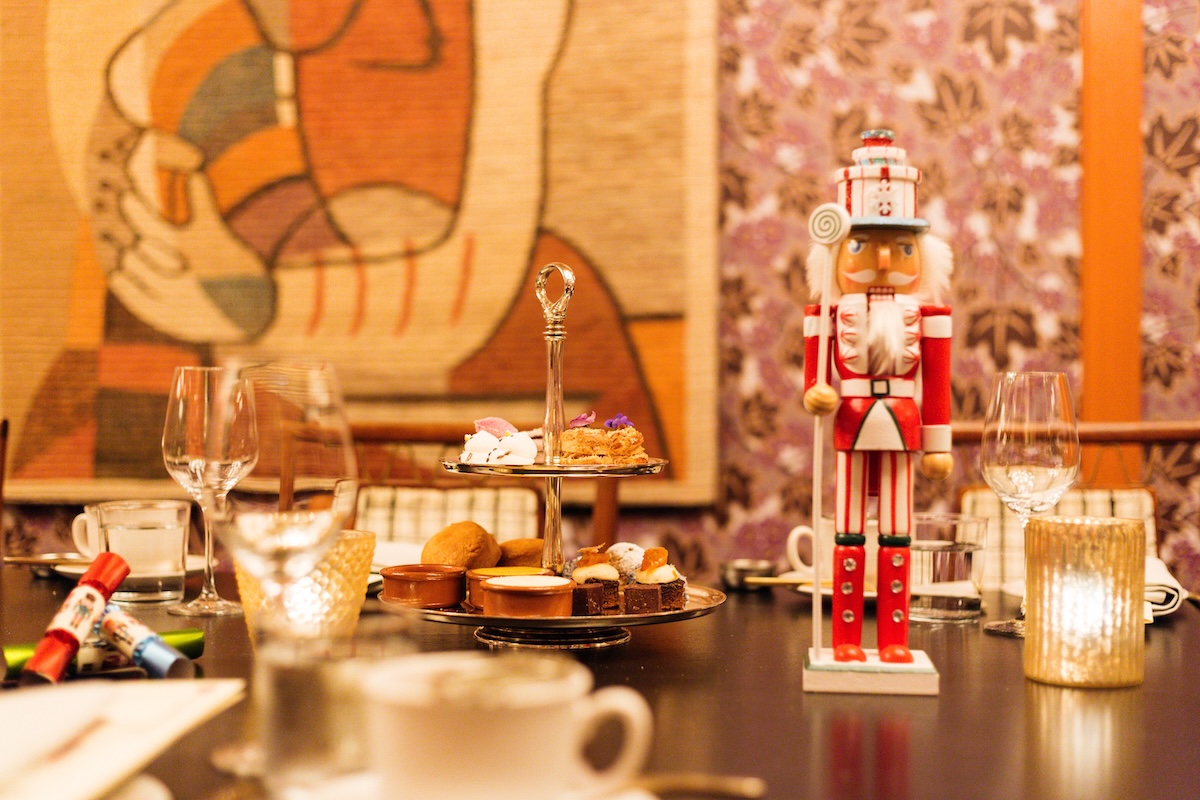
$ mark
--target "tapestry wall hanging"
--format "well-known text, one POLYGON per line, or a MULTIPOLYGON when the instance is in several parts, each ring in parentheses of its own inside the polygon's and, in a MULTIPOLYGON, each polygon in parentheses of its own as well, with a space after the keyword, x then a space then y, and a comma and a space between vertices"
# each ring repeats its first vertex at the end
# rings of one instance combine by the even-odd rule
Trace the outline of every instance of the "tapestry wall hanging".
POLYGON ((519 422, 542 420, 546 382, 544 327, 532 284, 539 268, 555 260, 573 267, 578 281, 567 319, 565 398, 568 418, 594 409, 600 421, 624 413, 645 433, 648 451, 672 462, 664 479, 624 482, 622 500, 646 504, 710 503, 716 484, 716 9, 707 2, 524 0, 190 0, 114 3, 103 0, 3 0, 0 168, 3 281, 2 413, 13 422, 9 494, 37 499, 102 497, 123 481, 167 481, 158 446, 171 370, 181 364, 220 364, 234 357, 308 355, 337 365, 353 420, 462 423, 493 414, 519 422))

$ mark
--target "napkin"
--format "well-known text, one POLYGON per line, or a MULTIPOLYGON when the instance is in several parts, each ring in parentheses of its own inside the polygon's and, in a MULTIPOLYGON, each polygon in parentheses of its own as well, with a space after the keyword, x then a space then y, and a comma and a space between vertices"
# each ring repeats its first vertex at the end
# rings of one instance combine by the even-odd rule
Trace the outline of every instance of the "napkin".
POLYGON ((1154 617, 1164 616, 1175 611, 1182 605, 1187 593, 1175 577, 1171 574, 1163 561, 1157 557, 1147 556, 1145 576, 1145 600, 1151 607, 1151 612, 1154 617))
POLYGON ((388 541, 382 541, 377 539, 371 568, 376 571, 387 566, 420 563, 423 545, 408 542, 388 541))
MULTIPOLYGON (((1145 609, 1145 621, 1150 624, 1154 619, 1177 611, 1187 597, 1187 593, 1177 579, 1171 574, 1163 561, 1155 556, 1147 556, 1145 560, 1145 587, 1144 591, 1145 609)), ((1006 583, 1005 592, 1024 597, 1024 581, 1013 581, 1011 587, 1006 583)))
POLYGON ((93 681, 11 690, 0 693, 0 718, 14 723, 0 727, 0 800, 26 800, 30 798, 54 798, 58 800, 88 800, 106 795, 160 754, 191 729, 238 701, 244 693, 245 682, 239 679, 208 679, 204 680, 114 682, 93 681))

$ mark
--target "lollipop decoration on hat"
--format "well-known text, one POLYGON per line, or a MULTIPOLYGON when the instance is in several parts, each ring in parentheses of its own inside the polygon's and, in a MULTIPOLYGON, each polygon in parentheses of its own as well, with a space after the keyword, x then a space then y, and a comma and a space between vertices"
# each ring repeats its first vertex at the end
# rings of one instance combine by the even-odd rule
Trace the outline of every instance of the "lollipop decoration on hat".
POLYGON ((834 171, 838 202, 819 207, 809 219, 814 243, 807 262, 809 287, 821 301, 805 308, 805 408, 814 415, 814 530, 818 524, 822 483, 820 418, 834 412, 835 532, 832 585, 833 662, 827 662, 820 640, 820 604, 814 601, 814 647, 805 676, 805 688, 814 691, 855 691, 835 676, 840 665, 861 664, 884 677, 876 688, 864 677, 857 691, 937 693, 937 672, 925 656, 908 648, 909 565, 914 467, 918 451, 922 473, 940 481, 950 473, 950 308, 942 304, 953 262, 948 244, 927 233, 930 224, 916 214, 920 170, 907 165, 905 150, 894 146, 891 131, 874 130, 863 133, 863 145, 853 151, 854 164, 834 171), (879 526, 877 652, 862 648, 866 528, 872 494, 879 526))

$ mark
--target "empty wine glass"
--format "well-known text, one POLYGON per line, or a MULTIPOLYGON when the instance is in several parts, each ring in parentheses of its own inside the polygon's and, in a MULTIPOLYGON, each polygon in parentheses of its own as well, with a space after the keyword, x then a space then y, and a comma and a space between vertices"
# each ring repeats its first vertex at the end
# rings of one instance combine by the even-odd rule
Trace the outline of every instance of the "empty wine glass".
MULTIPOLYGON (((1059 372, 1007 372, 996 375, 983 428, 980 456, 980 467, 983 478, 1009 509, 1018 515, 1023 530, 1030 515, 1046 512, 1053 508, 1077 477, 1080 458, 1078 434, 1069 387, 1065 375, 1059 372)), ((986 624, 985 630, 1019 636, 1024 630, 1023 616, 1015 620, 986 624)))
MULTIPOLYGON (((232 554, 238 568, 256 580, 264 597, 251 633, 261 653, 265 647, 279 647, 326 634, 311 622, 312 616, 294 604, 308 602, 308 593, 288 591, 296 582, 314 570, 353 515, 357 489, 355 455, 338 382, 332 366, 317 362, 281 360, 240 366, 239 374, 254 388, 260 456, 255 470, 233 491, 216 531, 232 554)), ((215 767, 242 776, 262 776, 263 752, 258 742, 250 739, 219 748, 211 755, 215 767)), ((259 713, 255 709, 261 698, 252 697, 252 714, 259 713)))
POLYGON ((276 633, 287 637, 315 633, 298 629, 300 618, 284 601, 288 586, 312 572, 352 516, 356 497, 356 460, 341 393, 334 369, 328 363, 297 361, 271 361, 242 367, 239 373, 254 389, 259 437, 259 459, 255 470, 230 495, 228 514, 217 531, 240 567, 260 582, 264 597, 263 609, 257 618, 257 636, 276 633))
POLYGON ((217 367, 179 367, 174 371, 162 441, 163 458, 167 471, 200 505, 204 526, 204 579, 200 594, 191 602, 169 608, 169 613, 187 616, 221 616, 242 614, 239 603, 221 598, 215 589, 213 555, 214 520, 222 511, 228 492, 254 465, 259 454, 253 393, 248 384, 233 371, 217 367))

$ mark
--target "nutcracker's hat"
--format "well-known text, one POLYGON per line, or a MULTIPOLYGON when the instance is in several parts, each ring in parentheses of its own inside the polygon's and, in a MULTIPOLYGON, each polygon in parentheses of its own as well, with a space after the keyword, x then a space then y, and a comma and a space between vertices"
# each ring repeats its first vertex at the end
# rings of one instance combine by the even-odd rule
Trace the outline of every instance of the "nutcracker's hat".
POLYGON ((837 203, 849 213, 852 227, 886 227, 925 232, 930 224, 918 216, 917 195, 916 188, 921 178, 920 170, 906 164, 906 150, 893 146, 894 133, 890 130, 879 129, 862 132, 863 146, 852 150, 854 165, 839 169, 833 174, 837 185, 837 203))

